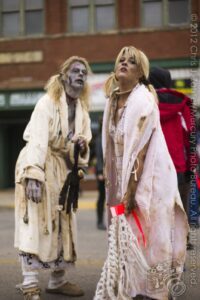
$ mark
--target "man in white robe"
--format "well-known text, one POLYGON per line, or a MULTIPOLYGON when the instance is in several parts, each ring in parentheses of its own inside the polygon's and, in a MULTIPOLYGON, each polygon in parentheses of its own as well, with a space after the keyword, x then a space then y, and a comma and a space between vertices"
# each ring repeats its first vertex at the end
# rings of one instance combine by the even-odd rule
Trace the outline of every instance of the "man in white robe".
POLYGON ((80 296, 84 294, 80 287, 67 281, 65 271, 70 264, 74 264, 77 258, 76 247, 76 216, 73 210, 68 214, 59 205, 59 196, 66 178, 70 172, 74 163, 74 145, 78 143, 80 150, 78 167, 86 167, 89 159, 89 148, 88 144, 91 139, 90 119, 88 112, 88 94, 87 75, 90 69, 86 60, 80 57, 72 56, 62 65, 60 73, 51 77, 46 86, 47 93, 38 101, 23 135, 26 145, 21 151, 17 161, 16 168, 15 211, 15 246, 19 251, 21 259, 24 280, 20 287, 24 295, 24 299, 40 300, 40 290, 38 282, 38 269, 51 268, 51 276, 46 291, 50 293, 59 293, 71 296, 80 296))

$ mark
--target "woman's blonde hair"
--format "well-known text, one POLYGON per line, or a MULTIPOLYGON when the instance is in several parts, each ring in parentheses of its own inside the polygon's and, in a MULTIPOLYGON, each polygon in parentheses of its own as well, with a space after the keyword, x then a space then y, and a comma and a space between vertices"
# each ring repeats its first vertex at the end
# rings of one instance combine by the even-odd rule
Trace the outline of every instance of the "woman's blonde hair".
MULTIPOLYGON (((70 67, 74 62, 79 62, 85 65, 88 74, 92 73, 89 65, 86 59, 78 56, 72 56, 66 60, 61 66, 59 74, 54 75, 50 77, 50 78, 45 86, 45 89, 51 98, 56 101, 60 101, 59 100, 64 90, 64 87, 62 81, 62 76, 66 74, 70 67)), ((89 108, 89 97, 90 91, 88 83, 86 82, 82 91, 79 97, 82 104, 85 109, 88 110, 89 108)))
POLYGON ((139 82, 144 84, 154 96, 157 103, 157 95, 155 90, 152 85, 148 82, 149 72, 149 61, 146 55, 140 50, 132 46, 127 46, 122 48, 117 57, 115 63, 114 72, 112 72, 105 83, 104 89, 105 91, 106 97, 110 97, 112 94, 114 89, 118 88, 118 83, 117 79, 115 75, 116 68, 122 56, 126 55, 127 53, 130 57, 134 57, 136 65, 138 66, 139 70, 139 72, 141 75, 139 79, 139 82))

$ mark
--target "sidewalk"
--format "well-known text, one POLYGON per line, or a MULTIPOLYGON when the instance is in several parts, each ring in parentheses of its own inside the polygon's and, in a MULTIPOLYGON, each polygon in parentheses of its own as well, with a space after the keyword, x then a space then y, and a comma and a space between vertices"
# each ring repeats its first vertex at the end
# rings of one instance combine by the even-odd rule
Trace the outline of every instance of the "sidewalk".
MULTIPOLYGON (((92 210, 96 209, 96 204, 98 192, 95 190, 93 191, 82 191, 79 200, 79 209, 86 210, 92 210)), ((0 208, 9 208, 13 209, 14 207, 14 189, 3 189, 5 190, 0 190, 0 208)))

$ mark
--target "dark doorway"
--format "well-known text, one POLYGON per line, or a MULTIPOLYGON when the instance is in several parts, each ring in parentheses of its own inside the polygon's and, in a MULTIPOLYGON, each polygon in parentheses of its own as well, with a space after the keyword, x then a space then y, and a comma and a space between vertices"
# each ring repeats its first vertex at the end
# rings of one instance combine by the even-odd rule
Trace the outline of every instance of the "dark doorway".
POLYGON ((31 111, 15 111, 9 112, 1 112, 0 117, 0 188, 10 188, 14 187, 15 179, 14 180, 15 170, 15 166, 20 150, 24 147, 25 143, 23 139, 23 133, 28 122, 30 117, 31 111))

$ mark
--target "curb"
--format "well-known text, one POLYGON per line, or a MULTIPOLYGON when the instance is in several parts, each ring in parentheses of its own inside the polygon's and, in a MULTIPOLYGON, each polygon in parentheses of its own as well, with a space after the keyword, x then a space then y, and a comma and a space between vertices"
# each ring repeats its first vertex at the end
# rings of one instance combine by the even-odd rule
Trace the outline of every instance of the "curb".
MULTIPOLYGON (((81 200, 80 198, 79 202, 79 206, 78 209, 81 210, 95 210, 96 208, 96 201, 92 200, 81 200)), ((14 203, 12 204, 0 203, 0 209, 14 209, 15 207, 14 203)))
MULTIPOLYGON (((82 192, 79 198, 79 209, 82 210, 95 210, 96 208, 96 203, 98 195, 98 191, 96 190, 92 191, 82 191, 82 192)), ((14 209, 15 205, 14 204, 14 189, 9 189, 7 190, 0 190, 0 209, 14 209)))

